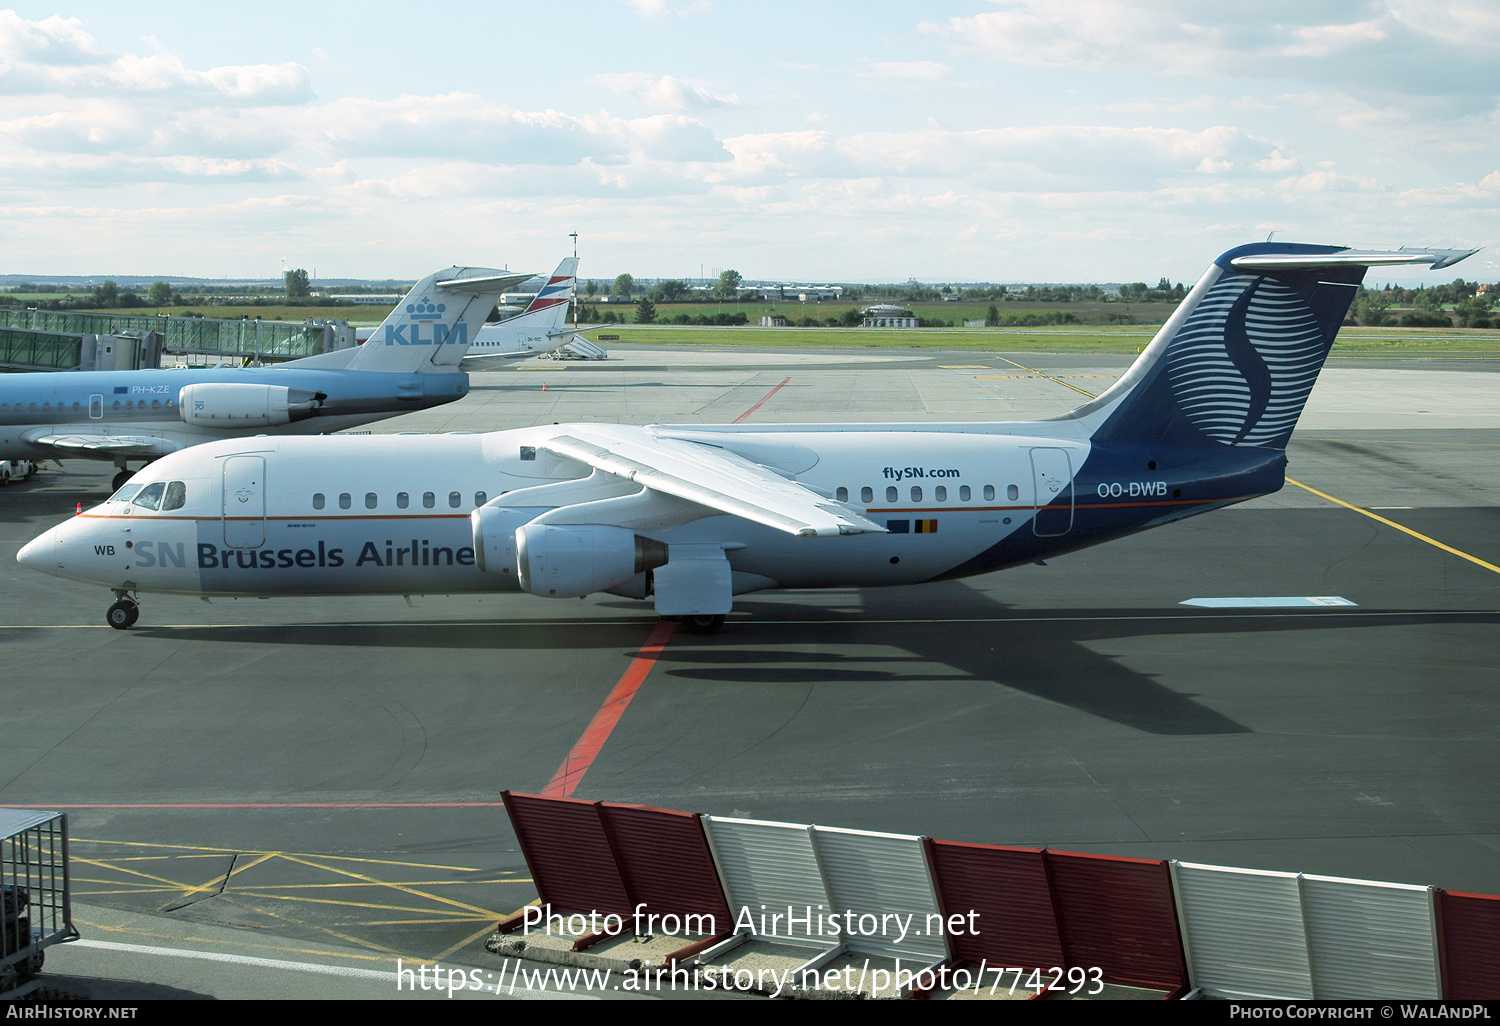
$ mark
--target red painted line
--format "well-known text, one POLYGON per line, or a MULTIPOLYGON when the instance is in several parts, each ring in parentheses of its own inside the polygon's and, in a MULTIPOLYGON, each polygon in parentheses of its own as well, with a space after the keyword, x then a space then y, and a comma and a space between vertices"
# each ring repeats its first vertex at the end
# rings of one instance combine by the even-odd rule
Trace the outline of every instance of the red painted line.
POLYGON ((677 622, 663 620, 652 630, 645 643, 608 696, 578 741, 541 794, 547 797, 568 797, 572 795, 652 668, 677 626, 677 622))
POLYGON ((733 422, 737 424, 744 421, 758 409, 778 391, 790 381, 790 376, 788 376, 733 422))

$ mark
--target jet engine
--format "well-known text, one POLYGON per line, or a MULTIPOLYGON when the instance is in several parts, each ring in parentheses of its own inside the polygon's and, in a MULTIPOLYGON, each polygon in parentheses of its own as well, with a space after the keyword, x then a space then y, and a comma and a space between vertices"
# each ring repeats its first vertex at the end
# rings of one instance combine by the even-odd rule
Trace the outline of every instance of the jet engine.
POLYGON ((669 553, 665 543, 637 535, 629 529, 599 525, 562 525, 526 524, 515 531, 516 555, 520 587, 532 594, 545 597, 579 597, 625 584, 642 572, 664 565, 669 553))
POLYGON ((186 424, 202 427, 268 427, 282 425, 311 416, 327 396, 310 390, 268 384, 225 382, 204 382, 187 385, 180 390, 178 401, 179 415, 186 424))

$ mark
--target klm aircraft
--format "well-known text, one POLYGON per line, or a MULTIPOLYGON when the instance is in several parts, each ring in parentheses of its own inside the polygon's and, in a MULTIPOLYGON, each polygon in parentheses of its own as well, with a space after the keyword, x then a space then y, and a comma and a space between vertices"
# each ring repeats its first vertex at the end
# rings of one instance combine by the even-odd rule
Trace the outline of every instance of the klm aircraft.
POLYGON ((655 610, 705 632, 717 629, 738 594, 767 589, 909 584, 986 573, 1102 542, 1276 491, 1283 487, 1286 445, 1367 268, 1414 263, 1446 268, 1473 251, 1356 251, 1338 247, 1267 242, 1237 247, 1216 259, 1135 363, 1104 393, 1062 417, 1039 422, 744 426, 556 424, 466 436, 369 436, 246 438, 199 446, 154 462, 104 503, 45 532, 20 550, 19 562, 47 573, 106 586, 116 595, 105 619, 122 630, 136 622, 140 591, 233 596, 521 591, 550 599, 603 592, 654 601, 655 610))
MULTIPOLYGON (((470 339, 461 370, 504 367, 507 361, 518 361, 562 348, 579 337, 564 321, 574 296, 578 258, 570 257, 564 259, 524 310, 520 313, 495 323, 486 323, 470 339)), ((378 329, 359 329, 356 336, 361 342, 378 332, 378 329)))
POLYGON ((128 479, 130 461, 150 461, 195 444, 245 435, 327 433, 458 400, 468 392, 468 379, 458 366, 502 291, 532 276, 456 267, 424 277, 362 346, 305 358, 273 367, 25 373, 0 376, 0 459, 56 459, 72 457, 112 460, 119 468, 115 488, 128 479))

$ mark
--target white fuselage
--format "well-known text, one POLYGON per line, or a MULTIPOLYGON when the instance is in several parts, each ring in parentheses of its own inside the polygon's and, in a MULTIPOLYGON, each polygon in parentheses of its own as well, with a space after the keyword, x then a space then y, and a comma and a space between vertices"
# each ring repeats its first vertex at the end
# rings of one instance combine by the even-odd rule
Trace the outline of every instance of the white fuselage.
MULTIPOLYGON (((568 432, 565 424, 475 435, 260 438, 197 447, 146 467, 119 495, 61 525, 22 550, 21 560, 54 574, 128 590, 237 595, 332 593, 449 593, 516 589, 516 575, 507 568, 478 566, 470 513, 514 490, 589 476, 589 468, 538 449, 547 439, 568 432), (140 505, 142 490, 156 483, 180 483, 181 504, 171 510, 140 505)), ((787 474, 803 485, 860 508, 890 532, 839 537, 798 537, 736 517, 716 513, 660 531, 638 531, 670 545, 709 543, 725 547, 739 592, 771 587, 902 584, 932 579, 975 559, 1010 535, 1033 539, 1039 487, 1044 505, 1056 497, 1057 480, 1047 483, 1032 450, 1041 450, 1070 478, 1086 460, 1090 445, 1069 424, 1014 424, 928 430, 897 427, 866 430, 810 427, 792 430, 662 429, 669 437, 707 439, 787 474)))

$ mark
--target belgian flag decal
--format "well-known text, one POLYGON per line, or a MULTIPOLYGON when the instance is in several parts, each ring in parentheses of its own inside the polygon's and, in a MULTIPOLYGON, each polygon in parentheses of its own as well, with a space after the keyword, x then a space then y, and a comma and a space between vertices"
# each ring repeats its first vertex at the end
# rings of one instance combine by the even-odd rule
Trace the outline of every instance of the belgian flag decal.
POLYGON ((938 519, 919 519, 914 522, 915 528, 915 532, 919 534, 929 534, 936 533, 938 529, 938 519))

